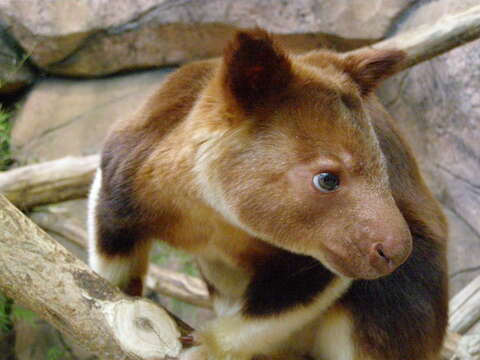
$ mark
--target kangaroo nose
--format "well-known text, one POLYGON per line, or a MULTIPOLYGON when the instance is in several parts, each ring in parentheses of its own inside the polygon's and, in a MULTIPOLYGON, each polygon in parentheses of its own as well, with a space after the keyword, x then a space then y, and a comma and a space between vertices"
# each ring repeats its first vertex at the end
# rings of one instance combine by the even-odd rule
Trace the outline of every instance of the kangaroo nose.
POLYGON ((380 243, 375 243, 373 246, 373 251, 374 251, 382 258, 386 261, 388 262, 392 261, 390 259, 385 253, 383 249, 383 245, 380 243))
POLYGON ((377 243, 372 244, 369 255, 369 262, 379 273, 383 274, 387 274, 393 271, 395 267, 396 267, 392 258, 387 254, 385 249, 382 243, 377 242, 377 243))

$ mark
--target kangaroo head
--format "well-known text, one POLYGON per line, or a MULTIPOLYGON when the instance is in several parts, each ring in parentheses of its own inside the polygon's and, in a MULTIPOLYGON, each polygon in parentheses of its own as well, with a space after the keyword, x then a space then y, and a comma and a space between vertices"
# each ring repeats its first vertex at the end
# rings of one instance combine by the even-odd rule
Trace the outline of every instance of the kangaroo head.
POLYGON ((199 149, 197 170, 208 202, 229 221, 254 236, 289 251, 314 257, 335 273, 352 278, 372 279, 388 274, 404 262, 410 253, 412 244, 410 231, 393 197, 390 189, 386 163, 366 108, 373 89, 385 77, 391 74, 403 57, 403 53, 395 50, 371 51, 345 56, 327 51, 321 51, 301 56, 290 56, 274 42, 266 32, 240 32, 225 51, 220 68, 197 104, 210 137, 199 149))

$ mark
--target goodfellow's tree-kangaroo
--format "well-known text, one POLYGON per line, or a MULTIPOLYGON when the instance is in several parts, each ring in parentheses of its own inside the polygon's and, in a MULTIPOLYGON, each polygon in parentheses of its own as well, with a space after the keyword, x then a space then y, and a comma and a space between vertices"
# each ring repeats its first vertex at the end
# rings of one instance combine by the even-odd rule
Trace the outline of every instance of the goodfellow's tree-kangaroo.
POLYGON ((298 359, 304 356, 319 360, 438 360, 447 322, 447 285, 445 252, 447 233, 445 218, 423 180, 413 156, 394 123, 372 93, 377 84, 395 71, 405 54, 395 50, 370 50, 347 56, 320 49, 304 55, 289 55, 264 30, 238 32, 221 58, 185 65, 172 74, 134 117, 117 122, 107 138, 89 200, 90 263, 93 269, 131 295, 142 295, 151 245, 155 238, 196 255, 201 273, 208 284, 218 316, 194 334, 198 345, 182 353, 182 359, 245 360, 259 355, 269 359, 298 359))

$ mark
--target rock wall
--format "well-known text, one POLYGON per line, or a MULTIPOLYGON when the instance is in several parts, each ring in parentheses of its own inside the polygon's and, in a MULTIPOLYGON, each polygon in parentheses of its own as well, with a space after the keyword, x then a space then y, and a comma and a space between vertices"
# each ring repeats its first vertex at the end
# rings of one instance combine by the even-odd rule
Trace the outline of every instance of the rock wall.
MULTIPOLYGON (((433 21, 446 14, 480 4, 480 0, 368 0, 302 0, 298 1, 250 0, 199 0, 195 1, 169 0, 87 0, 31 1, 3 0, 0 4, 0 20, 6 41, 0 43, 0 91, 12 91, 34 81, 16 117, 13 138, 14 155, 21 164, 57 158, 67 155, 85 155, 97 152, 110 124, 118 118, 129 116, 161 82, 170 69, 151 69, 206 57, 217 56, 236 27, 262 26, 279 35, 281 40, 296 51, 326 46, 342 50, 351 49, 433 21), (21 81, 2 75, 2 54, 6 56, 5 63, 19 64, 22 57, 29 57, 14 75, 23 77, 21 81)), ((480 169, 480 42, 476 41, 404 72, 388 81, 380 90, 381 98, 407 135, 433 190, 446 209, 451 223, 451 251, 452 294, 479 272, 469 269, 479 265, 480 251, 480 183, 477 175, 480 169)))

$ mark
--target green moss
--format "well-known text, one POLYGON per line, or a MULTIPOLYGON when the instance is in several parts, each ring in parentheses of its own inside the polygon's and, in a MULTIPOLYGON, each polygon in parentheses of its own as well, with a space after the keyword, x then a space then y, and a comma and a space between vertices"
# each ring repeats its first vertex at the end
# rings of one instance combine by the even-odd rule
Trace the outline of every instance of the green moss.
POLYGON ((13 162, 11 155, 10 149, 11 129, 11 124, 10 119, 13 113, 5 110, 0 104, 0 171, 6 170, 13 162))
POLYGON ((63 349, 59 346, 52 346, 47 352, 46 356, 46 360, 56 360, 65 359, 66 357, 66 353, 64 349, 63 349))
POLYGON ((18 319, 26 321, 33 324, 37 318, 36 314, 28 309, 15 304, 13 300, 0 294, 0 332, 7 332, 13 329, 14 319, 18 319))
POLYGON ((13 301, 10 299, 0 294, 0 333, 7 333, 12 330, 13 330, 13 324, 12 313, 13 301))

